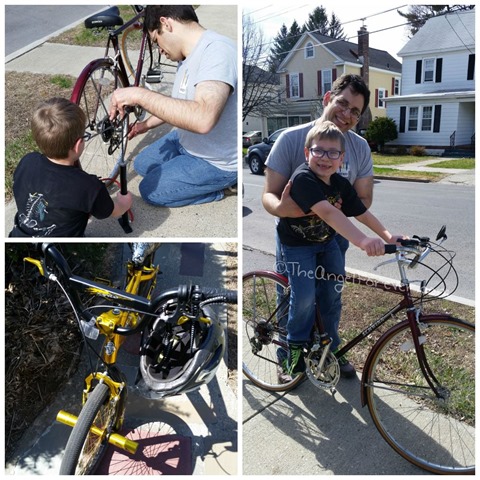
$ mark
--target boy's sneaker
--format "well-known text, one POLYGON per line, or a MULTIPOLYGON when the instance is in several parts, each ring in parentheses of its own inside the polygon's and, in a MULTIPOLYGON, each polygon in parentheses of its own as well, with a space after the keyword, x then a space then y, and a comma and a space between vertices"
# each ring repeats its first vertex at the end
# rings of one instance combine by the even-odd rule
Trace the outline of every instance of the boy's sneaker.
POLYGON ((355 368, 344 356, 337 358, 339 365, 340 369, 341 377, 346 378, 352 378, 356 377, 356 372, 355 368))
POLYGON ((287 363, 287 372, 290 376, 294 376, 305 372, 306 366, 305 361, 303 355, 303 345, 290 344, 289 349, 287 363))
POLYGON ((236 184, 233 185, 224 189, 224 196, 230 196, 237 195, 238 193, 238 185, 236 184))

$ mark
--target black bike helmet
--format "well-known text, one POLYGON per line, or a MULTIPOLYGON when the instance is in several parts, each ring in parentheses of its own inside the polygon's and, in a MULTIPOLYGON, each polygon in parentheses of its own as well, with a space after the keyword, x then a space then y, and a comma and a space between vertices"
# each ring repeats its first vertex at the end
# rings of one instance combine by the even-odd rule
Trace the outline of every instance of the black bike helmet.
MULTIPOLYGON (((176 395, 196 390, 213 379, 223 357, 225 346, 224 329, 216 322, 201 322, 189 320, 180 324, 168 322, 176 308, 175 301, 169 301, 164 307, 162 313, 144 333, 140 354, 140 367, 141 375, 147 389, 156 393, 159 397, 176 395)), ((203 312, 203 318, 210 319, 209 310, 206 306, 203 312)))

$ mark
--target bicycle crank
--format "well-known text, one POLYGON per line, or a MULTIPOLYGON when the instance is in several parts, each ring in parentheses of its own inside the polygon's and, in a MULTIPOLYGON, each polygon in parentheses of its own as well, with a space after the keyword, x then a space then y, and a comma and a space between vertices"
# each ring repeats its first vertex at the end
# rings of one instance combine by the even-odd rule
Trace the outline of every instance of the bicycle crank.
MULTIPOLYGON (((117 433, 107 434, 107 432, 93 425, 90 429, 91 433, 92 433, 106 439, 109 443, 130 453, 135 454, 138 447, 138 443, 127 438, 117 433)), ((78 417, 62 410, 60 410, 57 415, 56 420, 71 427, 75 427, 78 417)))
POLYGON ((337 358, 335 356, 330 350, 327 351, 323 348, 314 345, 305 359, 306 363, 306 371, 307 377, 317 388, 324 389, 329 389, 335 394, 335 387, 340 378, 340 369, 337 358))

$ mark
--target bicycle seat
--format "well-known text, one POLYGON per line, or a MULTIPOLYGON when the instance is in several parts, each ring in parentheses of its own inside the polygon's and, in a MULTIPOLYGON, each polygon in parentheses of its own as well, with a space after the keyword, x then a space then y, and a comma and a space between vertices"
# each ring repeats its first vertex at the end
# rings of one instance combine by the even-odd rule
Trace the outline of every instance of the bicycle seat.
POLYGON ((111 27, 120 26, 124 23, 123 19, 119 16, 120 14, 118 7, 114 6, 104 11, 87 18, 84 23, 87 29, 96 28, 111 27))

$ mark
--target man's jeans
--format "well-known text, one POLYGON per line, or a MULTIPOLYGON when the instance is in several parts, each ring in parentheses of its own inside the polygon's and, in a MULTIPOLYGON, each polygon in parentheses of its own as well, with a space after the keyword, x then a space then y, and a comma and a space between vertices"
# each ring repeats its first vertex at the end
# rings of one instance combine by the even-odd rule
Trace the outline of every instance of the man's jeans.
POLYGON ((331 274, 343 276, 345 272, 345 254, 348 247, 348 241, 337 234, 334 239, 326 244, 317 244, 306 247, 290 247, 277 243, 277 261, 276 270, 288 276, 293 292, 290 299, 290 308, 287 327, 288 335, 287 340, 292 343, 304 343, 309 341, 315 317, 315 305, 317 305, 326 331, 332 339, 332 349, 338 348, 341 342, 338 332, 339 323, 341 314, 341 295, 343 284, 341 280, 337 280, 327 274, 331 274))
POLYGON ((139 153, 134 163, 134 167, 137 173, 144 177, 140 183, 139 188, 142 198, 148 203, 168 207, 178 207, 188 205, 200 204, 220 200, 224 197, 224 189, 237 183, 237 172, 222 171, 200 158, 191 155, 180 145, 177 132, 173 130, 139 153))

